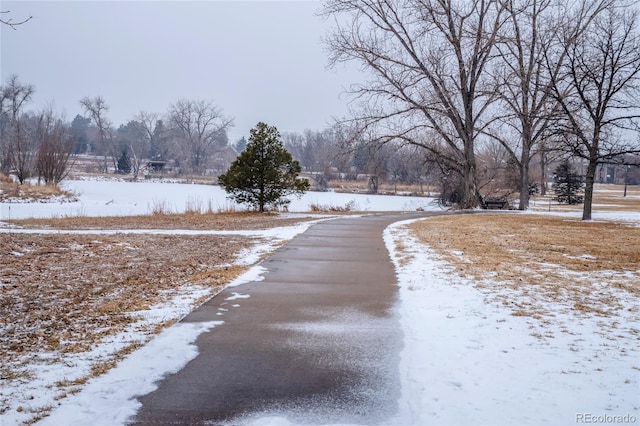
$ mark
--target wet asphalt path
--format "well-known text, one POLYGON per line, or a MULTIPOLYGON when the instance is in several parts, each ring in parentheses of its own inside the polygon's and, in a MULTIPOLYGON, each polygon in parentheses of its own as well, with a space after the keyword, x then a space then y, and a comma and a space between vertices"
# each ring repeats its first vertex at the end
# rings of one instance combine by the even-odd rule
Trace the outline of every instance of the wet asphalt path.
POLYGON ((262 415, 286 416, 295 423, 343 423, 372 424, 381 423, 395 412, 400 392, 398 365, 402 342, 402 332, 394 310, 397 294, 395 273, 382 237, 383 230, 395 221, 425 216, 430 213, 403 214, 340 218, 315 224, 261 263, 267 269, 263 280, 226 289, 183 320, 188 322, 221 320, 225 322, 197 338, 199 355, 177 373, 165 377, 157 390, 141 398, 142 406, 133 422, 141 425, 196 424, 238 424, 249 418, 262 415), (250 297, 227 300, 236 293, 250 297))

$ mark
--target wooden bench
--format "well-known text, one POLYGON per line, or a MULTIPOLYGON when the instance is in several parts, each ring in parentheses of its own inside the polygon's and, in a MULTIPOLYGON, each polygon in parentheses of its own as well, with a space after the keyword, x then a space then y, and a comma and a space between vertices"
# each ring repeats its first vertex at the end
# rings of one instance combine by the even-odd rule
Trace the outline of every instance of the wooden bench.
POLYGON ((484 204, 485 209, 497 209, 501 210, 510 208, 509 207, 509 202, 506 200, 485 200, 483 204, 484 204))

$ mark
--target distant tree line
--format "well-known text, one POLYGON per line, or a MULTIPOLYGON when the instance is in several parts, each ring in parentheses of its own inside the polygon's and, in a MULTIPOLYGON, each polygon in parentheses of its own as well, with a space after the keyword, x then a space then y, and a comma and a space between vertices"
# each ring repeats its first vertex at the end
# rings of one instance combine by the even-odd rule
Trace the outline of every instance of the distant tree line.
POLYGON ((20 184, 33 177, 55 185, 67 176, 75 156, 82 154, 92 154, 103 158, 102 172, 132 173, 136 179, 145 166, 151 161, 161 165, 171 160, 177 173, 188 175, 199 175, 224 172, 220 166, 216 170, 215 156, 228 146, 227 130, 233 125, 233 120, 224 115, 222 109, 210 101, 181 99, 170 106, 165 114, 141 111, 125 124, 115 127, 109 117, 109 106, 102 96, 86 97, 79 101, 84 115, 78 114, 70 123, 50 108, 39 112, 28 111, 27 107, 35 91, 33 85, 20 82, 17 76, 13 74, 0 89, 0 173, 15 175, 20 184))
POLYGON ((428 161, 427 153, 414 147, 397 142, 375 144, 352 133, 352 129, 342 124, 337 124, 321 131, 306 130, 301 133, 283 133, 283 139, 286 148, 300 164, 303 170, 313 183, 316 190, 328 190, 330 181, 343 180, 366 180, 370 193, 378 193, 380 183, 418 185, 423 193, 425 188, 436 183, 437 168, 428 161))

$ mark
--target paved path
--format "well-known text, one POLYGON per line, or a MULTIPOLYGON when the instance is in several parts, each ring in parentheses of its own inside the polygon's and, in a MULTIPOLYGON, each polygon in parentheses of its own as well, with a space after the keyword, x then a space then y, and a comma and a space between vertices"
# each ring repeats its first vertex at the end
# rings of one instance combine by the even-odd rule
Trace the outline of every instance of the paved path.
POLYGON ((223 324, 200 336, 197 342, 200 354, 180 371, 165 378, 156 391, 141 398, 143 405, 135 420, 136 424, 236 424, 244 418, 257 415, 286 415, 293 421, 301 422, 373 424, 382 422, 395 411, 400 389, 397 367, 403 340, 399 322, 393 311, 397 295, 395 273, 382 238, 384 228, 396 221, 428 215, 428 213, 344 218, 318 223, 286 244, 261 264, 267 269, 263 280, 227 289, 188 316, 184 321, 202 321, 223 320, 223 324), (227 301, 235 292, 251 297, 227 301))

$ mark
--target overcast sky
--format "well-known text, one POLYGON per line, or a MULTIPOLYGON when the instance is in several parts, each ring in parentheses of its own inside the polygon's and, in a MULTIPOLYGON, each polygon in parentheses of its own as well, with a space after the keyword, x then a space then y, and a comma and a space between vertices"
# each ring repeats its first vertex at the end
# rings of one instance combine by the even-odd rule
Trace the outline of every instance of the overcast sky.
POLYGON ((165 114, 169 105, 180 99, 210 99, 236 121, 228 135, 232 142, 244 135, 260 120, 276 126, 281 131, 321 130, 335 116, 344 116, 348 99, 344 92, 348 86, 362 78, 356 68, 327 70, 328 56, 321 39, 332 24, 315 15, 322 5, 316 1, 71 1, 2 1, 1 9, 11 11, 10 17, 16 21, 31 14, 34 18, 14 31, 3 25, 1 31, 1 75, 3 85, 10 74, 17 74, 21 82, 34 84, 36 93, 28 109, 36 110, 51 103, 70 120, 82 111, 78 101, 85 96, 102 96, 110 106, 109 118, 117 126, 125 123, 141 110, 165 114))

